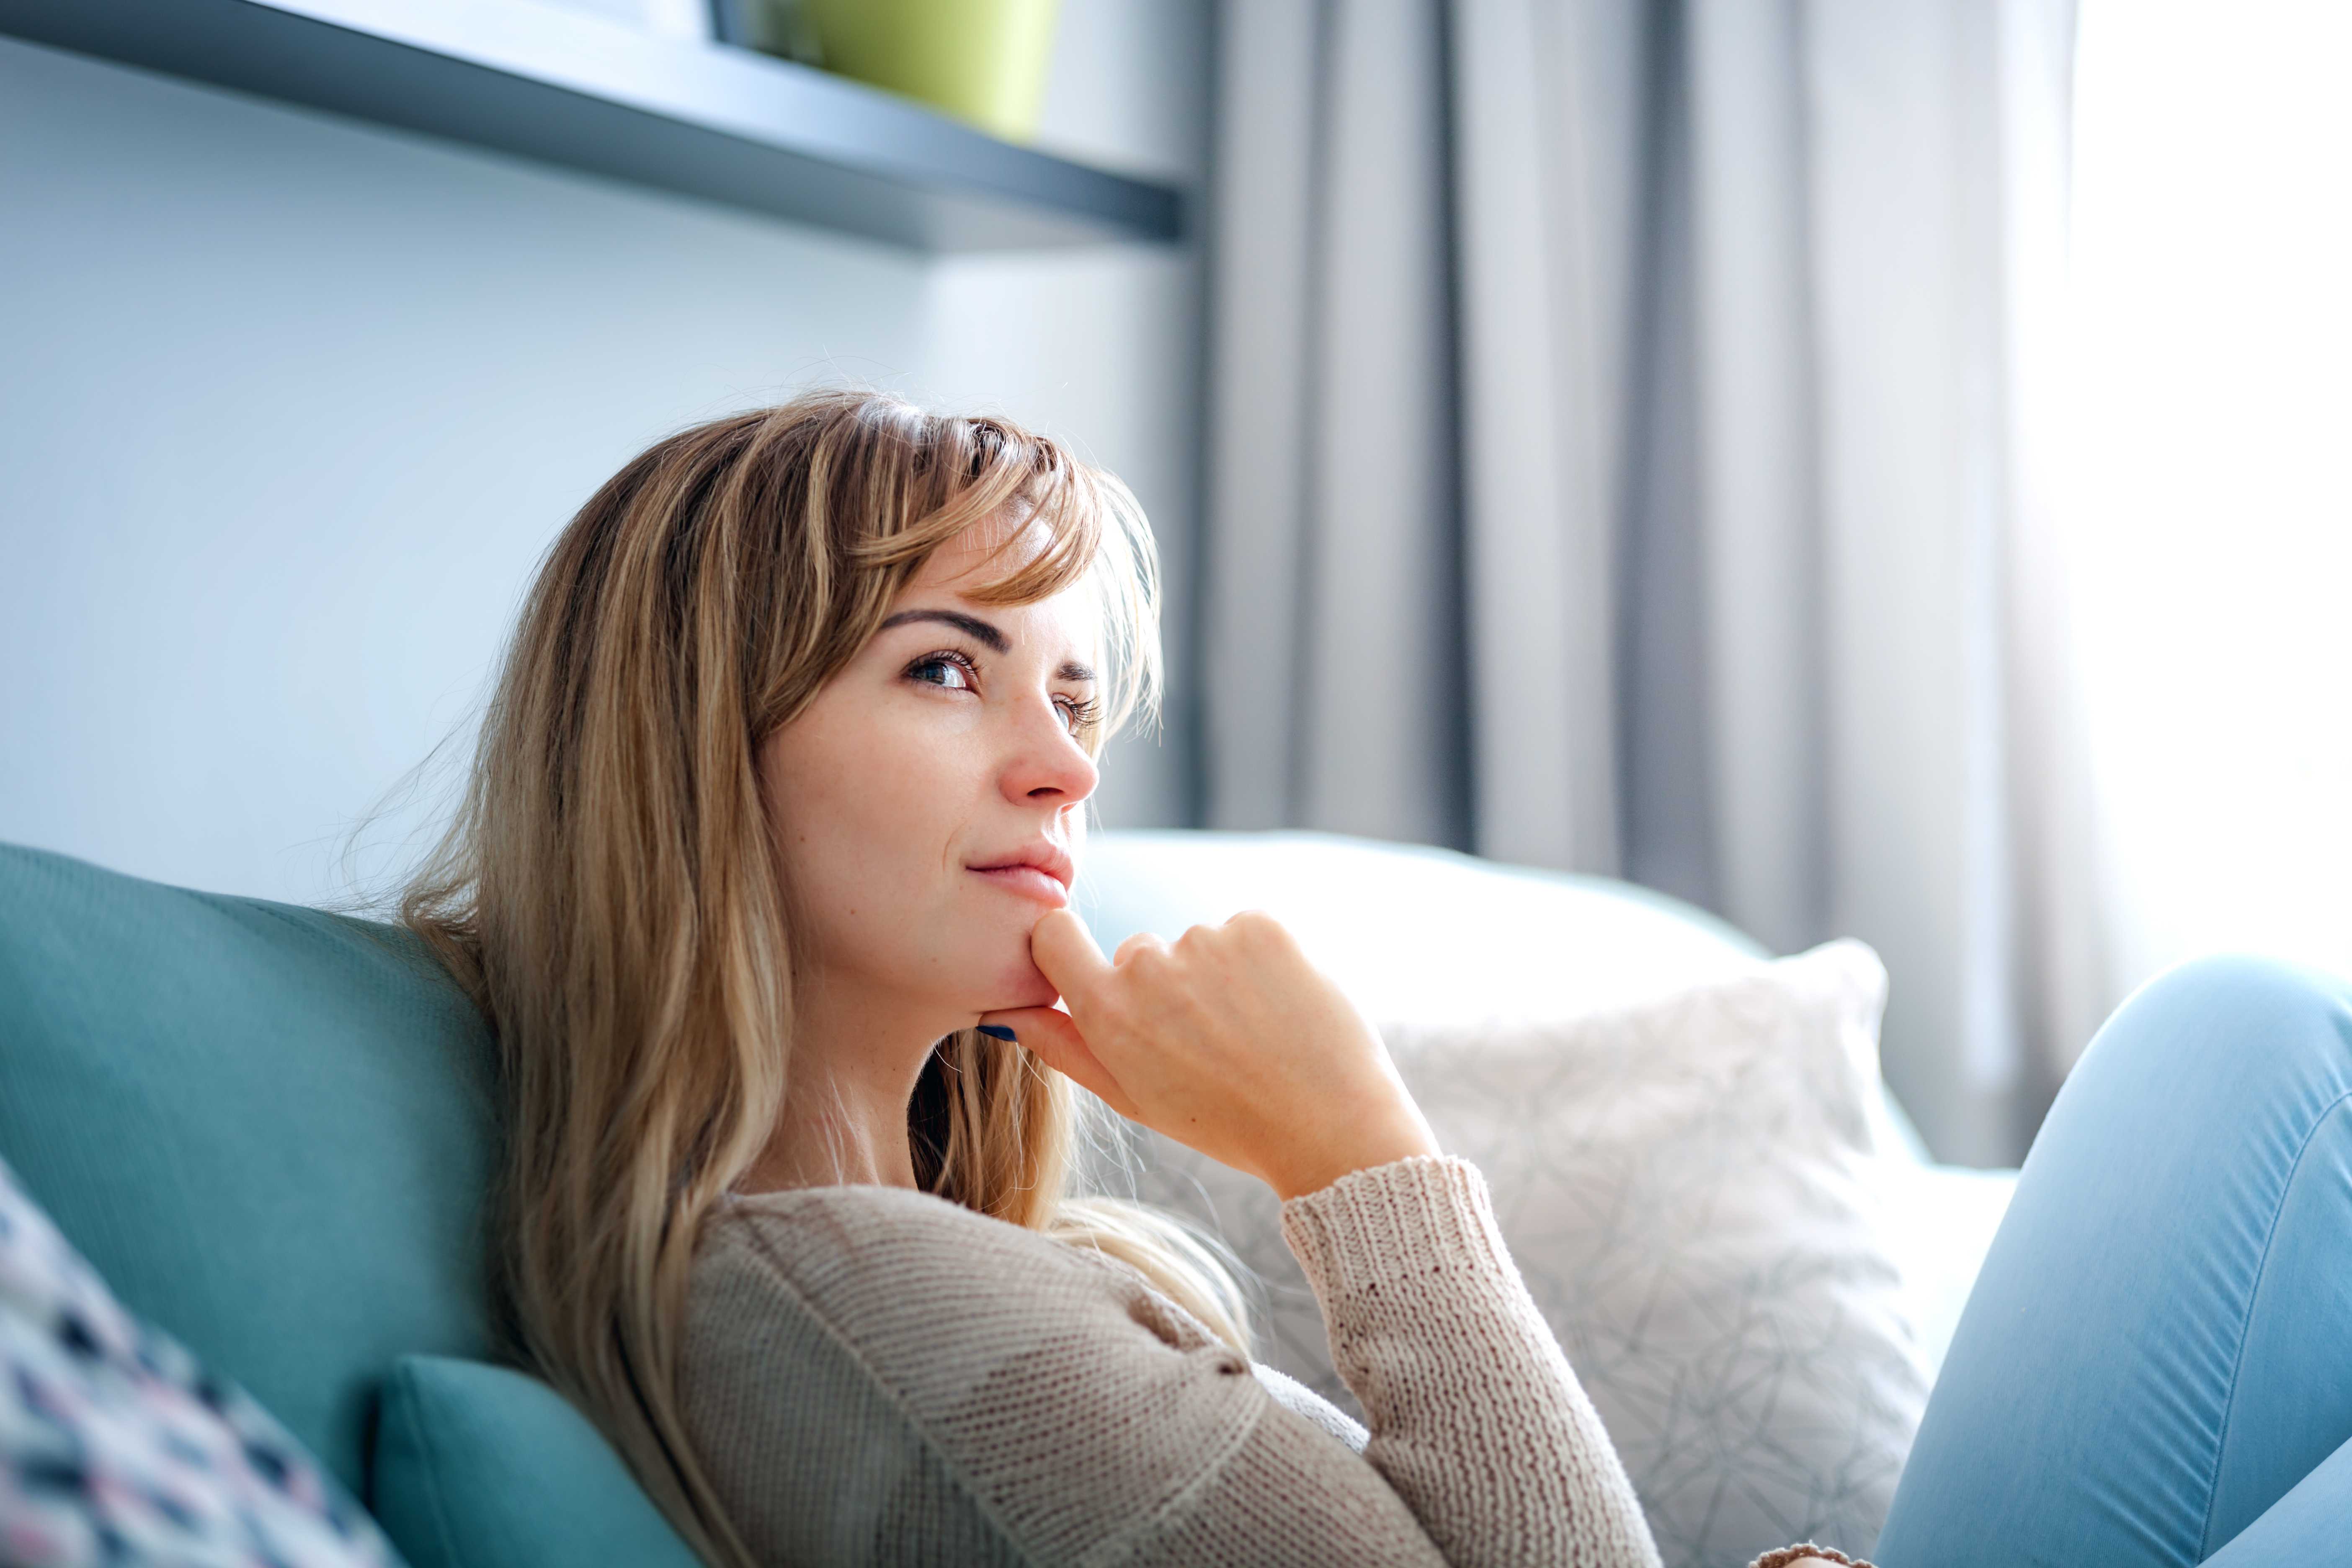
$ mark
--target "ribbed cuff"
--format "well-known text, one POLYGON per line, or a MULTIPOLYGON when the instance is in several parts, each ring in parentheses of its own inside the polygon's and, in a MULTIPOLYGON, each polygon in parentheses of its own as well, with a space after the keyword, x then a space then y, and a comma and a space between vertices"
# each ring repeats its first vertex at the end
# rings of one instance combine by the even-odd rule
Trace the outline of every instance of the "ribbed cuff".
POLYGON ((1292 1198, 1282 1205, 1283 1234, 1320 1299, 1327 1302, 1365 1300, 1367 1289, 1392 1278, 1470 1271, 1515 1280, 1482 1172, 1465 1158, 1442 1154, 1411 1156, 1349 1173, 1324 1188, 1292 1198))

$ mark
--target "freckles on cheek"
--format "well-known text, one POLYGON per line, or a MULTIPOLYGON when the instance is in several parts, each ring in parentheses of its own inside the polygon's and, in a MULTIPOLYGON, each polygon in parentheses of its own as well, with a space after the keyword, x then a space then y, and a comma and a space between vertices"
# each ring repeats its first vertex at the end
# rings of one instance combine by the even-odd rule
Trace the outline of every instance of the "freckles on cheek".
POLYGON ((792 844, 793 878, 816 925, 830 930, 842 955, 862 964, 888 961, 894 967, 950 940, 963 907, 962 860, 991 786, 985 750, 968 733, 971 717, 950 701, 852 684, 821 701, 793 739, 782 775, 784 815, 792 844))
POLYGON ((941 875, 956 868, 959 817, 952 737, 939 734, 940 715, 916 712, 880 719, 864 732, 854 760, 848 757, 825 785, 825 816, 836 837, 835 855, 857 879, 864 896, 857 901, 877 917, 912 918, 919 912, 915 906, 938 898, 941 875))

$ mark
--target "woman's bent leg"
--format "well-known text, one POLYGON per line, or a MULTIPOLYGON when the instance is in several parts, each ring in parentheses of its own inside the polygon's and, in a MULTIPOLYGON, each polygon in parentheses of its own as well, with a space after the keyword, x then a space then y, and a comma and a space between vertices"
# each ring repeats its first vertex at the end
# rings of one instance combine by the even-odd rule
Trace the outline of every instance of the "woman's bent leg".
POLYGON ((2347 1443, 2206 1561, 2209 1568, 2322 1568, 2352 1561, 2352 1442, 2347 1443))
MULTIPOLYGON (((2145 986, 2103 1026, 2060 1094, 2025 1163, 2014 1200, 1966 1307, 1874 1556, 1886 1568, 1943 1568, 1958 1564, 2189 1565, 2216 1552, 2306 1478, 2326 1492, 2322 1468, 2352 1436, 2352 985, 2315 973, 2251 959, 2210 959, 2179 968, 2145 986)), ((2352 1519, 2337 1530, 2352 1559, 2352 1519)))

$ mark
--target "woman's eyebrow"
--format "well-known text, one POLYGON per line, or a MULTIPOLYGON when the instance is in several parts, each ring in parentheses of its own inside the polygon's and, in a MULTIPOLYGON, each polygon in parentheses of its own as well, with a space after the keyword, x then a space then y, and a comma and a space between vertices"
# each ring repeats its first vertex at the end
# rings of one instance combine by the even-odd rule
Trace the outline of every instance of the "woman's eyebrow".
MULTIPOLYGON (((877 631, 907 624, 929 621, 942 624, 960 629, 997 654, 1009 651, 1009 640, 995 626, 982 619, 957 611, 935 608, 916 608, 895 613, 882 622, 877 631)), ((1059 666, 1055 678, 1070 682, 1096 682, 1099 679, 1094 668, 1072 659, 1059 666)))
POLYGON ((877 630, 888 629, 905 624, 926 621, 941 623, 963 631, 993 652, 1002 654, 1009 650, 1009 641, 1000 630, 991 624, 975 616, 947 609, 910 609, 892 615, 883 622, 877 630))

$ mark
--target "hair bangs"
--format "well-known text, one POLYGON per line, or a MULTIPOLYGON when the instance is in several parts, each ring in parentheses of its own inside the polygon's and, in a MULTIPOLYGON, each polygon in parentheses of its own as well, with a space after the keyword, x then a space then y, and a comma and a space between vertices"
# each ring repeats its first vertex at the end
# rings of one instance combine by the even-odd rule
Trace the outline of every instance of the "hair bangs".
POLYGON ((1132 719, 1155 723, 1160 679, 1158 567, 1148 522, 1133 494, 1115 477, 1077 461, 1059 443, 992 419, 930 416, 922 436, 929 448, 924 467, 934 481, 952 474, 957 485, 928 510, 863 541, 856 553, 864 566, 910 576, 933 552, 982 526, 1000 528, 986 558, 1005 569, 964 591, 977 603, 1009 605, 1028 605, 1091 582, 1101 615, 1105 721, 1096 733, 1106 736, 1132 719))

